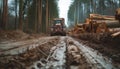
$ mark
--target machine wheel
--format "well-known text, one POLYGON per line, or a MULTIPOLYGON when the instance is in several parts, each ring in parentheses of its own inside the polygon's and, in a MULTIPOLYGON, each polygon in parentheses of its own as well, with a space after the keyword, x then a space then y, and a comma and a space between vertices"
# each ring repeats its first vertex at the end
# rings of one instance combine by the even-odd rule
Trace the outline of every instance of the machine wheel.
POLYGON ((63 31, 62 36, 66 36, 66 32, 64 32, 63 31))

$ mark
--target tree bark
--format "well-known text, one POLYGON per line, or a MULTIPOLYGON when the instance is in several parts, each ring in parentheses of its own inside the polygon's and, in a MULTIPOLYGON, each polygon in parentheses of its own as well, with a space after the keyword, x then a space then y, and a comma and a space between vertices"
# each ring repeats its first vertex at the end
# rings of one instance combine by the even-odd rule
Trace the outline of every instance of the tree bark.
POLYGON ((42 0, 40 0, 40 31, 42 32, 43 27, 42 26, 42 0))
POLYGON ((3 0, 0 1, 1 2, 0 5, 0 30, 2 26, 2 15, 3 11, 2 13, 3 7, 3 0))
POLYGON ((8 17, 8 2, 7 4, 8 0, 3 0, 3 9, 2 22, 2 29, 7 29, 7 25, 8 17))
POLYGON ((38 30, 38 33, 42 31, 41 30, 42 25, 41 27, 42 19, 42 10, 41 12, 42 8, 42 0, 38 0, 37 4, 38 2, 38 28, 37 26, 38 30))
POLYGON ((46 0, 46 33, 48 33, 48 8, 49 10, 48 5, 48 0, 46 0))
POLYGON ((15 29, 17 29, 17 0, 15 0, 15 29))
POLYGON ((19 0, 19 30, 23 30, 23 0, 19 0))
POLYGON ((35 33, 37 33, 37 29, 38 21, 38 0, 35 0, 35 33))
MULTIPOLYGON (((29 13, 29 9, 27 9, 27 13, 26 22, 26 27, 25 25, 26 28, 27 33, 29 30, 29 17, 30 17, 29 13)), ((27 7, 30 8, 30 0, 27 2, 27 7)))

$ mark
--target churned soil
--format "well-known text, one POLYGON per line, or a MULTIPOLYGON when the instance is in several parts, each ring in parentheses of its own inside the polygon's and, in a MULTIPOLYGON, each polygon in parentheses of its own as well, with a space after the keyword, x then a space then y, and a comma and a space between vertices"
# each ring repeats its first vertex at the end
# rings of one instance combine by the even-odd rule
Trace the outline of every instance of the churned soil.
POLYGON ((49 53, 51 48, 58 43, 58 38, 54 38, 56 39, 52 39, 46 43, 40 44, 41 45, 34 47, 36 48, 29 49, 28 48, 25 52, 14 55, 7 55, 1 54, 0 57, 0 68, 3 69, 9 69, 7 68, 12 69, 25 69, 30 66, 35 62, 41 60, 39 59, 44 59, 48 57, 49 53))
POLYGON ((93 40, 95 41, 92 40, 96 38, 94 37, 90 39, 82 39, 78 37, 75 37, 79 42, 84 43, 82 44, 90 47, 98 51, 104 55, 102 56, 105 56, 111 59, 109 60, 112 60, 112 63, 116 66, 120 67, 120 43, 119 45, 120 41, 120 37, 118 36, 119 37, 111 38, 106 38, 103 40, 98 40, 100 41, 96 40, 97 41, 93 40))

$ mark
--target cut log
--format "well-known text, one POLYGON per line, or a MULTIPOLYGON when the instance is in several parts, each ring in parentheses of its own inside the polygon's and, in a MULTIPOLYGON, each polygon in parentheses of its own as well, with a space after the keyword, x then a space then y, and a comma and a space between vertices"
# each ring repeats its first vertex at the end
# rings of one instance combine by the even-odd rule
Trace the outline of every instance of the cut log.
POLYGON ((120 35, 120 31, 115 33, 114 33, 110 36, 115 37, 120 35))
POLYGON ((94 19, 105 20, 115 20, 115 16, 102 15, 98 14, 90 14, 90 19, 94 19))
POLYGON ((112 32, 116 32, 120 31, 120 28, 109 28, 109 31, 112 32))
POLYGON ((105 23, 108 28, 116 28, 120 27, 120 24, 118 20, 111 20, 113 21, 109 20, 93 20, 97 22, 95 23, 105 23))

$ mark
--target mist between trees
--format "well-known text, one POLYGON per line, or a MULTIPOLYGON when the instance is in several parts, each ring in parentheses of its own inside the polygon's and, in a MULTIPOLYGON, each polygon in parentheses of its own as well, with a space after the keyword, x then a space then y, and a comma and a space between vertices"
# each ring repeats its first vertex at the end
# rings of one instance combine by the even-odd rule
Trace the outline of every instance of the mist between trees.
POLYGON ((57 5, 58 1, 56 0, 0 0, 0 29, 9 30, 17 30, 17 29, 21 30, 25 32, 32 33, 49 33, 49 31, 48 31, 51 24, 51 20, 54 18, 58 17, 59 13, 58 15, 58 7, 57 5))

